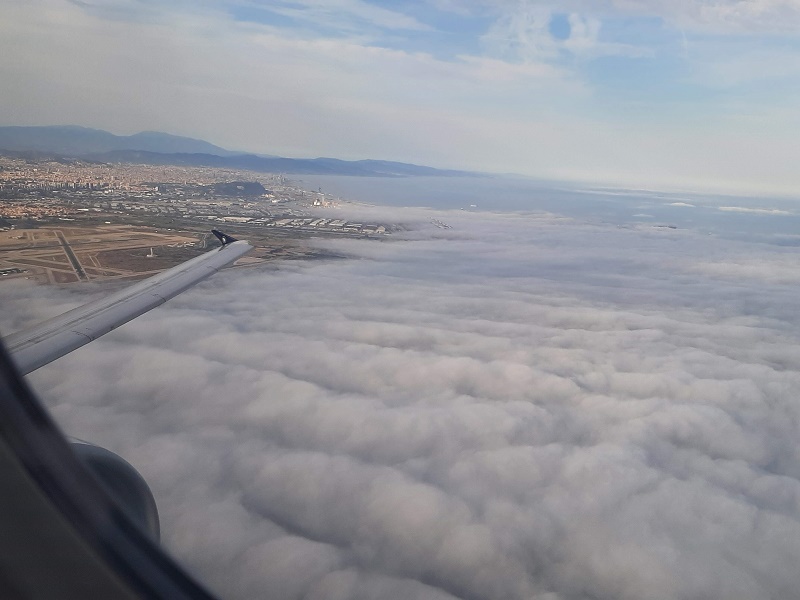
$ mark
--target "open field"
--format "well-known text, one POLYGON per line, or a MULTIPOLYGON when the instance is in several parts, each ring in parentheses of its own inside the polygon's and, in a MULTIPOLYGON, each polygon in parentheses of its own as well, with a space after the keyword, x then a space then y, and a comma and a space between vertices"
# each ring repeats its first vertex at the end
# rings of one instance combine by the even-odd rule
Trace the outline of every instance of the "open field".
POLYGON ((18 268, 22 273, 10 273, 2 278, 25 277, 48 283, 64 283, 101 279, 118 279, 133 278, 158 271, 172 265, 167 259, 145 259, 151 248, 162 247, 168 249, 195 247, 198 241, 196 236, 167 232, 150 231, 123 225, 111 226, 104 225, 92 227, 43 227, 35 229, 17 229, 0 232, 0 272, 18 268))
MULTIPOLYGON (((63 226, 53 225, 30 229, 16 229, 0 231, 0 281, 21 278, 34 279, 42 283, 59 284, 98 280, 141 278, 171 267, 200 254, 219 243, 207 230, 172 231, 143 226, 121 225, 83 225, 63 226)), ((256 246, 255 250, 239 261, 237 265, 251 265, 270 260, 320 257, 319 251, 309 247, 301 240, 278 236, 242 235, 256 246)))

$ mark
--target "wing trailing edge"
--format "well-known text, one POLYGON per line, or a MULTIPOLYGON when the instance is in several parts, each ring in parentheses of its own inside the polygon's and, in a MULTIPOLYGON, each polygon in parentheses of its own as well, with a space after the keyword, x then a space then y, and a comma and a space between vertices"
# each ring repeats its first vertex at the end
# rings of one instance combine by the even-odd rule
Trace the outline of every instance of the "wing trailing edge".
POLYGON ((74 309, 64 314, 4 338, 4 342, 20 372, 27 374, 90 342, 163 303, 191 287, 250 251, 254 247, 245 241, 240 241, 214 229, 213 234, 223 243, 223 247, 212 250, 172 268, 110 295, 74 309))

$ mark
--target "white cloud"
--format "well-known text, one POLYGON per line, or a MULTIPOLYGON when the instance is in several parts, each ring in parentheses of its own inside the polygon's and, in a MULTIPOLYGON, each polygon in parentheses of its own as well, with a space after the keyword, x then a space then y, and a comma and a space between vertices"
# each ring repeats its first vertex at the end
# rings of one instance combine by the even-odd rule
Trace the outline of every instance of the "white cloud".
POLYGON ((505 57, 536 61, 556 58, 558 53, 558 47, 556 42, 550 34, 549 27, 551 12, 548 7, 535 5, 523 2, 514 10, 501 15, 482 39, 492 52, 505 57))
POLYGON ((785 210, 777 209, 759 208, 735 206, 720 206, 719 211, 729 212, 752 213, 756 214, 779 215, 789 215, 793 213, 785 210))
MULTIPOLYGON (((541 216, 439 213, 455 229, 443 231, 424 225, 431 212, 396 211, 419 225, 402 240, 317 242, 357 259, 222 272, 208 289, 199 288, 34 374, 32 381, 67 431, 117 450, 142 471, 154 489, 162 515, 165 545, 225 598, 584 598, 787 597, 800 585, 794 559, 800 552, 800 458, 796 442, 800 362, 797 277, 743 277, 696 266, 749 256, 763 273, 797 264, 797 249, 778 249, 681 232, 667 235, 541 216)), ((3 327, 18 309, 33 319, 28 299, 53 293, 54 304, 72 304, 74 294, 3 285, 3 327)))
POLYGON ((737 281, 744 279, 751 279, 779 284, 797 284, 800 280, 800 268, 795 261, 795 256, 788 256, 780 260, 763 261, 764 259, 743 257, 731 257, 714 261, 701 261, 694 266, 694 270, 716 277, 737 281))
POLYGON ((645 56, 651 54, 649 49, 636 47, 625 44, 602 41, 600 37, 602 20, 592 15, 589 8, 580 12, 569 12, 568 17, 569 30, 564 40, 554 36, 551 30, 551 24, 554 17, 562 11, 571 9, 555 4, 522 0, 518 2, 506 2, 497 19, 482 39, 488 51, 495 56, 500 56, 508 60, 528 62, 557 61, 565 54, 584 59, 607 55, 645 56))

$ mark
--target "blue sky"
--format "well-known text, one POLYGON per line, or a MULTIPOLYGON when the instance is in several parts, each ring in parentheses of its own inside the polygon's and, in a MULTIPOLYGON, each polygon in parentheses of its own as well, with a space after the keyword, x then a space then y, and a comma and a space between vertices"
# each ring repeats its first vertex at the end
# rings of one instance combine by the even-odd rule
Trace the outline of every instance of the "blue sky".
POLYGON ((795 166, 798 158, 800 63, 800 3, 796 0, 571 0, 555 2, 528 0, 417 0, 403 3, 344 0, 155 2, 144 0, 0 0, 0 74, 7 83, 0 92, 6 124, 74 123, 125 133, 151 128, 199 137, 232 148, 285 155, 393 159, 442 166, 649 187, 665 186, 791 194, 800 182, 795 166))

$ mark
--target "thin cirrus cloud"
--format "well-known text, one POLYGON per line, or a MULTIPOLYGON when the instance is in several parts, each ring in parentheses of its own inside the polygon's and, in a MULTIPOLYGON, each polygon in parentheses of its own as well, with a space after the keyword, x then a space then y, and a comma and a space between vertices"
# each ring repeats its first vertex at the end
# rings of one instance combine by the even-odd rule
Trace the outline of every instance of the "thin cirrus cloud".
POLYGON ((238 4, 238 6, 249 6, 256 9, 261 8, 270 12, 310 25, 347 32, 362 32, 365 26, 391 31, 398 30, 412 31, 416 30, 429 31, 431 27, 408 15, 360 0, 336 0, 332 1, 316 0, 304 0, 299 2, 279 3, 272 2, 264 3, 255 2, 238 4))
MULTIPOLYGON (((478 2, 468 3, 476 13, 512 14, 539 13, 594 14, 602 18, 643 17, 658 18, 669 24, 681 27, 687 30, 722 35, 760 34, 777 35, 792 33, 800 20, 800 7, 795 0, 681 0, 677 1, 663 0, 612 0, 600 3, 584 0, 569 0, 565 2, 556 2, 536 0, 508 0, 497 2, 478 2)), ((439 4, 440 8, 447 9, 446 5, 439 4)))
POLYGON ((727 35, 754 34, 792 34, 800 21, 800 7, 795 0, 718 0, 710 2, 685 1, 671 2, 660 0, 633 3, 626 0, 617 0, 614 4, 625 9, 642 10, 651 10, 665 19, 681 26, 705 32, 727 35))
MULTIPOLYGON (((796 442, 800 362, 796 249, 722 239, 682 230, 625 229, 544 215, 493 215, 405 210, 384 217, 409 222, 409 231, 384 243, 354 240, 314 242, 344 258, 234 270, 32 375, 31 381, 66 431, 116 450, 141 470, 153 488, 161 510, 165 546, 223 598, 586 598, 791 597, 800 584, 795 563, 800 550, 800 460, 796 442), (432 216, 454 226, 444 231, 426 224, 432 216)), ((38 306, 31 306, 29 286, 3 285, 3 330, 79 301, 80 291, 37 291, 38 306)))

